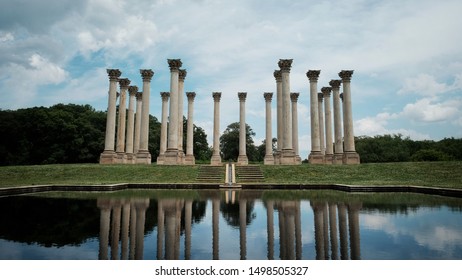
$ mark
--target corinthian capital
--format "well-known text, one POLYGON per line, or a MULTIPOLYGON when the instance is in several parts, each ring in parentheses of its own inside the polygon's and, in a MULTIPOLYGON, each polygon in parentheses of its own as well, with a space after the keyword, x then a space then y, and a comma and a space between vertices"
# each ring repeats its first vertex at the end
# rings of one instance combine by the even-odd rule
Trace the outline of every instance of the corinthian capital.
POLYGON ((352 73, 353 75, 353 70, 342 70, 342 71, 338 73, 339 77, 341 78, 343 82, 349 82, 351 81, 352 73))
POLYGON ((213 92, 212 95, 215 102, 219 102, 221 98, 221 92, 213 92))
POLYGON ((244 102, 246 100, 247 92, 238 92, 238 97, 240 102, 244 102))
POLYGON ((141 69, 140 72, 144 83, 146 80, 146 82, 150 82, 152 77, 153 77, 154 73, 151 69, 141 69))
POLYGON ((138 87, 136 86, 129 86, 128 91, 129 91, 129 95, 131 96, 136 95, 138 91, 138 87))
POLYGON ((322 92, 318 92, 318 101, 321 102, 323 101, 323 93, 322 92))
POLYGON ((163 102, 167 102, 169 98, 170 94, 170 92, 161 92, 160 94, 163 102))
POLYGON ((290 97, 292 102, 297 102, 299 97, 299 92, 292 92, 291 94, 290 92, 290 97))
POLYGON ((273 76, 274 74, 274 76, 276 80, 276 82, 280 82, 282 81, 282 77, 281 72, 280 70, 275 70, 273 76))
POLYGON ((142 99, 142 92, 137 92, 136 95, 136 99, 137 101, 141 101, 142 99))
POLYGON ((321 91, 324 97, 326 97, 330 96, 332 88, 330 87, 323 87, 322 86, 321 91))
POLYGON ((332 88, 333 89, 339 89, 341 84, 341 80, 331 80, 329 83, 329 84, 332 88))
POLYGON ((184 81, 187 75, 187 71, 184 69, 179 69, 179 79, 180 81, 184 81))
POLYGON ((272 100, 273 93, 271 92, 265 92, 263 95, 265 99, 265 101, 269 102, 273 101, 272 100))
POLYGON ((193 101, 195 99, 196 93, 194 92, 186 92, 186 95, 188 99, 188 101, 193 101))
POLYGON ((107 71, 110 81, 118 81, 119 78, 121 74, 121 71, 118 69, 107 69, 107 71))
POLYGON ((278 67, 279 66, 281 71, 284 72, 290 72, 292 61, 293 63, 293 59, 280 59, 278 63, 278 67))
POLYGON ((306 75, 308 78, 310 82, 317 82, 318 80, 318 78, 320 74, 320 70, 311 70, 307 71, 306 75))
POLYGON ((126 89, 128 88, 130 84, 130 80, 127 78, 121 78, 123 79, 119 79, 118 81, 121 89, 126 89))
POLYGON ((181 59, 168 59, 168 63, 169 65, 170 71, 179 71, 179 69, 182 65, 181 59))

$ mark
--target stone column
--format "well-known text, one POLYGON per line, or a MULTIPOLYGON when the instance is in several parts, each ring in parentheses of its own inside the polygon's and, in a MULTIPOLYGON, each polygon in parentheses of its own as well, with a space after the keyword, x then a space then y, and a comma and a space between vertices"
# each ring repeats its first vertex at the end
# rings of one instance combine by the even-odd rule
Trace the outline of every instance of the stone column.
POLYGON ((221 92, 213 92, 212 97, 213 95, 214 103, 214 121, 213 142, 213 153, 211 159, 211 165, 221 165, 220 144, 219 145, 220 130, 220 106, 221 92))
POLYGON ((353 73, 353 70, 342 70, 339 74, 340 78, 342 78, 343 87, 344 117, 343 119, 344 123, 344 129, 345 133, 344 138, 344 164, 360 164, 360 159, 359 154, 355 151, 355 147, 353 125, 352 109, 351 100, 351 92, 350 87, 351 77, 353 73))
POLYGON ((324 102, 325 124, 325 141, 326 145, 325 158, 325 163, 328 164, 332 164, 333 160, 333 151, 332 128, 332 115, 330 101, 331 92, 332 88, 330 87, 324 87, 320 89, 322 93, 324 98, 324 102))
POLYGON ((266 113, 266 148, 264 160, 264 164, 267 165, 273 165, 274 163, 274 159, 272 147, 272 131, 271 110, 271 104, 273 92, 265 92, 264 95, 266 107, 265 109, 266 113))
POLYGON ((130 83, 129 79, 124 78, 119 80, 120 90, 119 107, 117 138, 117 143, 116 148, 117 158, 116 163, 125 163, 126 161, 125 147, 126 125, 126 92, 128 88, 130 83))
POLYGON ((292 140, 294 152, 296 156, 296 162, 297 164, 301 164, 301 159, 299 154, 298 123, 298 115, 297 102, 299 97, 299 93, 298 92, 294 92, 290 94, 292 105, 292 140))
POLYGON ((282 99, 283 105, 282 112, 283 116, 282 120, 283 124, 283 141, 282 154, 280 164, 285 164, 287 165, 296 164, 296 157, 293 149, 292 136, 292 124, 290 93, 290 70, 293 59, 280 59, 278 65, 280 68, 282 79, 282 99))
POLYGON ((136 92, 136 105, 135 124, 134 139, 133 150, 135 157, 139 150, 140 138, 141 121, 142 101, 142 92, 138 92, 137 94, 136 92))
POLYGON ((184 162, 184 156, 185 156, 183 144, 183 123, 184 113, 183 115, 184 109, 184 81, 188 72, 184 69, 179 69, 178 95, 178 148, 180 164, 184 162))
POLYGON ((110 164, 114 163, 116 156, 114 149, 115 131, 116 113, 117 85, 118 79, 122 73, 117 69, 106 69, 109 77, 109 91, 108 102, 107 117, 105 139, 105 147, 103 151, 100 156, 100 164, 110 164))
POLYGON ((276 80, 277 90, 277 97, 276 101, 277 109, 277 151, 275 155, 275 164, 280 164, 280 156, 282 151, 283 143, 283 116, 282 118, 283 112, 282 90, 282 78, 281 71, 279 70, 275 70, 274 72, 274 76, 276 80))
POLYGON ((341 80, 331 80, 329 83, 332 88, 333 94, 333 98, 334 120, 334 142, 335 144, 334 149, 333 164, 343 164, 343 139, 342 128, 341 105, 339 89, 340 89, 341 80))
POLYGON ((144 69, 140 71, 143 81, 142 105, 142 109, 140 131, 140 144, 139 149, 137 154, 136 163, 145 164, 151 164, 151 155, 148 150, 149 134, 149 109, 150 101, 149 103, 150 95, 150 82, 154 74, 154 72, 150 69, 144 69))
POLYGON ((309 70, 306 74, 310 82, 310 107, 311 129, 311 151, 309 157, 308 156, 309 163, 316 164, 322 164, 324 161, 324 157, 321 152, 321 145, 319 131, 319 124, 320 126, 319 119, 318 106, 317 83, 320 72, 320 70, 309 70))
POLYGON ((167 149, 167 136, 168 130, 167 132, 168 124, 167 126, 168 114, 168 102, 170 94, 169 92, 161 92, 162 106, 161 127, 160 144, 160 148, 159 155, 157 159, 157 164, 159 165, 163 165, 164 163, 165 157, 165 153, 167 149))
POLYGON ((193 151, 194 143, 194 125, 193 121, 194 107, 194 101, 196 94, 195 92, 188 92, 186 93, 188 100, 188 110, 187 131, 186 152, 186 156, 184 162, 184 164, 190 165, 194 165, 195 163, 195 159, 193 151))
POLYGON ((238 165, 248 165, 248 159, 246 153, 246 132, 245 111, 245 102, 247 94, 246 92, 240 92, 238 93, 240 108, 240 117, 239 138, 239 154, 237 162, 238 165))
POLYGON ((325 147, 324 120, 323 100, 323 96, 322 92, 319 92, 318 95, 318 110, 319 128, 320 144, 321 154, 324 155, 325 155, 325 147))
POLYGON ((165 154, 165 158, 164 163, 167 165, 177 165, 179 160, 178 143, 178 132, 179 122, 178 118, 179 114, 178 99, 179 73, 179 69, 182 65, 181 59, 168 59, 168 63, 170 68, 171 75, 170 86, 170 97, 169 120, 168 139, 167 146, 167 150, 165 154))
POLYGON ((127 124, 126 147, 126 155, 127 157, 126 162, 129 163, 134 164, 135 162, 134 147, 133 143, 134 139, 134 122, 135 120, 134 109, 136 101, 136 95, 138 91, 138 87, 136 86, 131 86, 128 88, 129 94, 129 104, 127 124))

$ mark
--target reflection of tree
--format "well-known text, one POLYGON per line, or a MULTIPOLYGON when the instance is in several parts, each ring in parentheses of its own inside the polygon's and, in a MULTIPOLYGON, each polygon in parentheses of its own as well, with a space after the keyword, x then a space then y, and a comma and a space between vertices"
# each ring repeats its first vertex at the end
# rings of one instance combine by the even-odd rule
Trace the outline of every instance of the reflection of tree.
MULTIPOLYGON (((240 213, 239 210, 239 202, 238 202, 234 204, 228 204, 221 202, 220 205, 220 213, 221 211, 223 217, 226 221, 228 225, 233 226, 231 227, 239 228, 240 225, 239 220, 240 213)), ((247 201, 246 204, 246 225, 250 225, 252 221, 256 218, 256 215, 254 211, 254 202, 252 201, 247 201)))

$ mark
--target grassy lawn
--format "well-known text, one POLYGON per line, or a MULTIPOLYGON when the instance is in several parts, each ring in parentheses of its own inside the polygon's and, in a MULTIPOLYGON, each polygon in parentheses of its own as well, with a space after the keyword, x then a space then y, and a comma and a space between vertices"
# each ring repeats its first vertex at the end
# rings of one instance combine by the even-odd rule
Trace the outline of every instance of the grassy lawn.
MULTIPOLYGON (((265 178, 265 183, 276 184, 340 184, 363 185, 415 185, 441 187, 462 188, 462 162, 413 162, 411 163, 389 163, 352 165, 348 166, 340 165, 313 165, 305 164, 297 166, 267 166, 261 165, 265 178)), ((198 170, 198 165, 194 166, 120 165, 76 164, 68 164, 65 165, 13 166, 0 167, 0 187, 49 184, 88 185, 123 183, 194 183, 198 170)))

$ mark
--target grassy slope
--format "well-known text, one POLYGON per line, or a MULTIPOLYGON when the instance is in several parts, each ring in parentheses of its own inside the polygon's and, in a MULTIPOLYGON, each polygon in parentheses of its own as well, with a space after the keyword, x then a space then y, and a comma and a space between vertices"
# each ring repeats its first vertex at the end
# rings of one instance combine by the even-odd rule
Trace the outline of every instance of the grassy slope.
MULTIPOLYGON (((415 162, 409 163, 364 164, 353 166, 312 165, 306 164, 298 166, 261 166, 265 177, 265 183, 280 184, 346 184, 369 185, 416 185, 442 187, 462 188, 462 162, 415 162)), ((182 166, 110 165, 88 164, 70 164, 67 165, 15 166, 0 167, 0 187, 47 184, 90 185, 118 183, 194 183, 197 175, 198 166, 182 166)))

